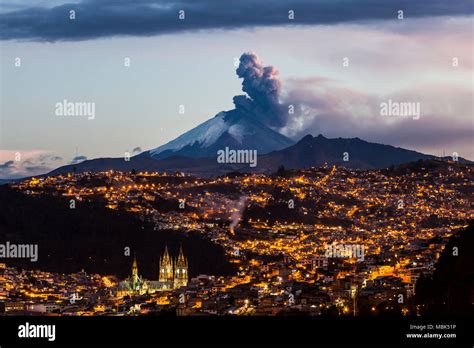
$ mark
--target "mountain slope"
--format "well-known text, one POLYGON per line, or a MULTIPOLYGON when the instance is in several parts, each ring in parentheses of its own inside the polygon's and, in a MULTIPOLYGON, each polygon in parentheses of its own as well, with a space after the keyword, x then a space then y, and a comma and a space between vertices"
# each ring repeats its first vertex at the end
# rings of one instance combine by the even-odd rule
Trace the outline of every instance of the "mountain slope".
POLYGON ((290 139, 266 126, 257 120, 252 114, 246 113, 241 110, 232 110, 227 112, 222 112, 218 114, 213 118, 201 124, 171 141, 161 146, 143 153, 138 156, 149 156, 155 159, 161 159, 177 155, 198 158, 215 156, 218 150, 228 147, 232 149, 248 149, 257 150, 257 154, 263 154, 282 149, 295 143, 290 139))

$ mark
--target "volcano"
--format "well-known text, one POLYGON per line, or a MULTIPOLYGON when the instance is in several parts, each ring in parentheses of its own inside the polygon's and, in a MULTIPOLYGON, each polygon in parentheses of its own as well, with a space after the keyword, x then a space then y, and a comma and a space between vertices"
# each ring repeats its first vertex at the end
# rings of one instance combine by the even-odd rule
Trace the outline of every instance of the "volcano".
POLYGON ((151 150, 143 152, 138 156, 149 156, 155 159, 164 159, 173 156, 182 156, 195 158, 210 157, 215 156, 218 150, 228 147, 236 150, 243 149, 249 149, 256 150, 258 154, 266 154, 270 152, 283 149, 294 144, 294 141, 279 133, 259 121, 251 112, 240 109, 233 110, 219 113, 214 117, 204 122, 173 140, 163 145, 151 150))

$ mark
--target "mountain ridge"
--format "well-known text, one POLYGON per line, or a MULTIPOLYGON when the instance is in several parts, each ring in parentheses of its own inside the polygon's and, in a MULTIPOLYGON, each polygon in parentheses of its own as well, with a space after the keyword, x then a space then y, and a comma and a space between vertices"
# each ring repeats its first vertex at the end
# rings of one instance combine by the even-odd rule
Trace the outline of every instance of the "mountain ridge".
MULTIPOLYGON (((421 160, 438 159, 438 157, 394 146, 369 142, 358 138, 337 138, 329 139, 320 134, 315 137, 308 134, 289 147, 258 156, 257 166, 253 168, 246 164, 217 163, 216 153, 211 157, 194 158, 177 154, 160 159, 156 159, 150 156, 137 155, 126 161, 122 158, 102 158, 85 161, 77 164, 63 166, 52 171, 47 175, 53 175, 76 172, 116 170, 127 171, 151 171, 182 172, 193 175, 209 177, 222 175, 233 171, 270 173, 276 171, 281 166, 290 169, 299 169, 319 166, 323 164, 340 166, 348 168, 365 170, 372 169, 381 169, 421 160), (347 152, 347 161, 344 159, 347 152)), ((460 157, 458 162, 465 163, 473 163, 460 157)))

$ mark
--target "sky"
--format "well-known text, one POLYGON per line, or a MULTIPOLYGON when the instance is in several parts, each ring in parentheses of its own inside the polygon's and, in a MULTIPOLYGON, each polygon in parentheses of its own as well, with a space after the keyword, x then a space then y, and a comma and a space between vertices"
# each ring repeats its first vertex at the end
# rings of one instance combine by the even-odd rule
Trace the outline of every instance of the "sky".
POLYGON ((42 174, 59 166, 88 158, 119 157, 158 147, 219 113, 233 108, 233 96, 243 94, 242 81, 236 73, 236 62, 244 52, 253 52, 268 66, 273 66, 281 83, 280 104, 295 106, 296 113, 276 129, 296 141, 307 134, 331 137, 356 137, 436 155, 456 153, 474 161, 474 100, 473 1, 422 1, 330 0, 259 1, 242 0, 230 6, 218 0, 168 1, 81 0, 73 1, 4 1, 0 3, 1 90, 0 129, 0 179, 42 174), (56 116, 56 104, 65 101, 95 103, 95 118, 56 116), (402 116, 381 116, 380 104, 389 101, 420 103, 420 118, 402 116), (290 10, 294 11, 294 19, 287 18, 290 10), (75 19, 70 19, 70 10, 75 10, 75 19), (184 19, 179 19, 180 10, 184 10, 184 19), (403 19, 399 19, 399 10, 403 10, 403 19))

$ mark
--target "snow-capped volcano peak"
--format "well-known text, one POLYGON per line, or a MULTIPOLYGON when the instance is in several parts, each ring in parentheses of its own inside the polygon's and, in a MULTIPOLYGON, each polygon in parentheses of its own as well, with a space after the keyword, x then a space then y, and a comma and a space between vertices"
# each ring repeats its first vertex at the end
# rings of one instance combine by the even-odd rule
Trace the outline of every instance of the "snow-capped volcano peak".
POLYGON ((252 115, 245 114, 240 110, 230 110, 232 111, 218 113, 215 117, 204 122, 173 140, 161 146, 147 152, 151 157, 160 159, 176 155, 192 157, 206 157, 215 156, 218 150, 223 149, 227 147, 235 149, 255 149, 260 154, 264 154, 276 150, 282 149, 293 144, 292 140, 273 130, 256 120, 252 119, 252 115))
POLYGON ((206 147, 212 144, 229 128, 224 119, 225 113, 221 112, 214 117, 208 120, 188 131, 171 141, 150 151, 150 156, 155 156, 164 151, 169 150, 176 152, 186 146, 191 146, 197 143, 201 146, 206 147))

